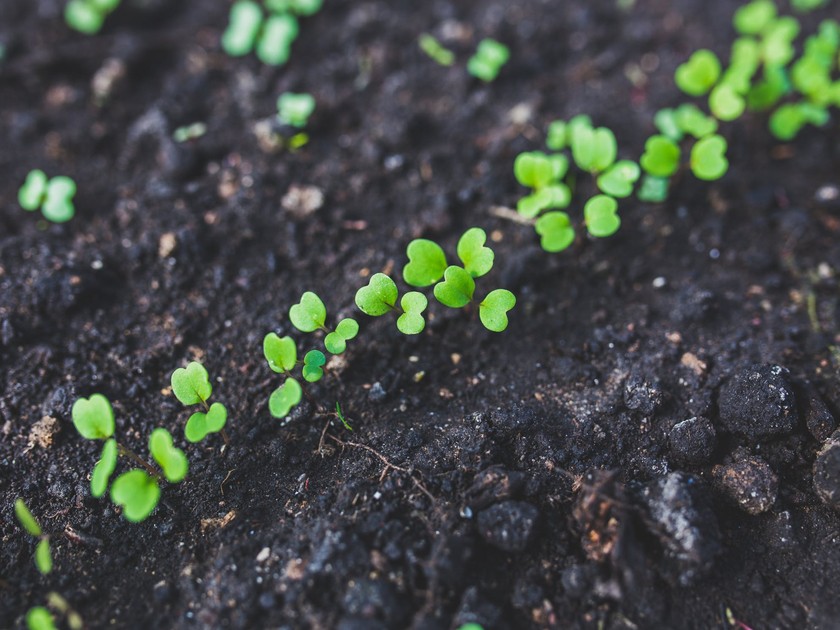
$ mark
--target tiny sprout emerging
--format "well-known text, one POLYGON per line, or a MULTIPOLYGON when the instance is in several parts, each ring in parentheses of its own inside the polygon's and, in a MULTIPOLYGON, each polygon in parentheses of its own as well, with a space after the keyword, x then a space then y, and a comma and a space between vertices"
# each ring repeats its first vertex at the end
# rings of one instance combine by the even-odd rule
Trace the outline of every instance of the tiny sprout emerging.
POLYGON ((777 11, 775 3, 771 0, 753 0, 753 1, 739 8, 735 13, 733 17, 733 25, 738 32, 744 35, 757 35, 763 32, 767 27, 776 17, 777 11))
POLYGON ((544 250, 551 253, 561 252, 571 245, 575 237, 575 232, 568 214, 564 212, 555 211, 544 214, 536 221, 535 228, 537 233, 541 238, 541 245, 544 250))
POLYGON ((207 435, 222 431, 226 425, 227 419, 227 411, 225 406, 220 403, 213 403, 206 412, 195 412, 189 418, 184 430, 186 439, 192 443, 197 443, 204 439, 207 435))
POLYGON ((691 96, 700 96, 707 93, 716 83, 721 73, 721 65, 716 55, 709 50, 701 49, 692 54, 688 61, 679 66, 675 73, 675 80, 677 85, 682 91, 691 96))
POLYGON ((433 36, 427 33, 422 33, 418 39, 418 44, 422 51, 437 63, 443 66, 450 66, 454 63, 455 57, 453 52, 447 49, 433 36))
POLYGON ((474 278, 480 277, 486 274, 492 269, 494 261, 494 252, 489 248, 484 246, 486 239, 486 234, 484 230, 478 227, 474 227, 467 230, 461 237, 457 245, 456 251, 464 266, 464 269, 474 278))
POLYGON ((186 406, 201 404, 205 411, 192 413, 185 426, 185 437, 189 442, 194 443, 201 441, 209 434, 223 431, 227 421, 227 409, 220 403, 214 403, 208 407, 207 402, 212 394, 212 388, 207 370, 200 363, 192 361, 184 368, 179 368, 174 371, 170 379, 173 393, 180 402, 186 406))
POLYGON ((289 12, 305 16, 310 16, 315 14, 322 8, 323 0, 266 0, 265 5, 271 11, 278 13, 284 13, 289 12))
POLYGON ((648 173, 656 177, 669 177, 678 169, 681 153, 680 148, 674 141, 663 135, 655 135, 648 138, 645 147, 645 151, 640 160, 641 167, 648 173))
POLYGON ((289 59, 291 46, 300 31, 296 17, 289 13, 276 13, 271 15, 263 22, 263 11, 257 3, 250 0, 237 0, 231 8, 228 26, 222 36, 221 44, 226 53, 235 57, 247 55, 256 47, 256 54, 261 61, 269 65, 282 65, 289 59))
POLYGON ((717 180, 728 170, 728 161, 725 156, 727 147, 726 141, 722 136, 712 135, 698 141, 692 148, 690 162, 692 171, 697 178, 704 180, 717 180))
POLYGON ((503 289, 495 289, 489 293, 479 305, 479 316, 482 323, 487 329, 493 332, 502 332, 507 328, 508 324, 507 312, 514 308, 516 302, 516 298, 510 291, 503 289))
POLYGON ((269 409, 272 416, 278 418, 285 418, 295 406, 299 404, 301 400, 303 392, 299 382, 293 378, 287 378, 284 384, 275 390, 271 395, 269 401, 269 409))
POLYGON ((336 416, 340 421, 345 428, 350 431, 353 431, 352 427, 347 420, 344 415, 340 406, 340 403, 336 402, 335 412, 336 416))
POLYGON ((807 103, 786 103, 778 108, 771 117, 769 123, 771 132, 779 139, 785 141, 793 139, 805 125, 809 123, 820 127, 829 121, 829 115, 826 109, 807 103))
POLYGON ((66 6, 64 13, 65 21, 70 28, 85 34, 91 35, 100 31, 107 16, 119 6, 120 0, 70 0, 66 6))
POLYGON ((202 122, 194 122, 194 123, 176 128, 173 134, 173 140, 178 143, 183 143, 197 139, 203 136, 207 131, 207 125, 202 122))
MULTIPOLYGON (((696 106, 692 104, 684 104, 673 110, 675 121, 680 131, 697 139, 713 134, 718 129, 718 122, 712 117, 706 115, 696 106)), ((677 141, 680 139, 674 138, 670 139, 677 141)))
POLYGON ((587 115, 579 114, 572 117, 568 122, 560 120, 554 121, 549 124, 546 142, 547 147, 553 151, 561 151, 571 144, 573 137, 578 129, 587 128, 592 128, 592 123, 591 118, 587 115))
POLYGON ((325 347, 331 354, 342 354, 346 349, 347 341, 351 340, 356 337, 359 331, 359 324, 355 319, 349 318, 345 318, 339 322, 334 331, 327 334, 324 340, 325 347))
POLYGON ((510 55, 508 47, 495 40, 489 39, 484 39, 480 42, 474 55, 468 60, 467 69, 471 75, 485 82, 491 82, 497 77, 502 67, 508 60, 510 55))
POLYGON ((222 47, 228 55, 236 57, 248 54, 253 48, 261 27, 263 15, 258 3, 247 0, 240 0, 231 6, 228 26, 222 36, 222 47))
POLYGON ((52 560, 48 536, 44 535, 41 527, 21 498, 17 498, 14 504, 14 508, 17 519, 24 530, 33 537, 39 539, 36 548, 34 557, 36 566, 43 575, 49 574, 52 570, 52 560))
POLYGON ((149 448, 154 460, 161 468, 166 479, 172 483, 178 483, 186 477, 188 470, 188 461, 183 451, 173 445, 172 435, 166 429, 158 428, 152 431, 149 440, 149 448))
POLYGON ((317 382, 323 377, 324 371, 322 369, 326 362, 326 357, 321 351, 313 349, 306 353, 302 370, 302 375, 305 380, 309 382, 317 382))
POLYGON ((315 108, 316 103, 314 97, 307 93, 299 93, 285 92, 278 98, 277 105, 278 112, 277 117, 281 123, 299 128, 305 127, 309 119, 315 108))
POLYGON ((425 327, 425 320, 422 315, 428 305, 428 299, 421 293, 412 291, 405 294, 401 299, 400 304, 403 312, 398 318, 397 323, 397 327, 403 334, 410 335, 419 334, 425 327))
POLYGON ((45 218, 55 223, 63 223, 72 219, 75 213, 75 208, 72 200, 76 192, 76 184, 71 178, 64 176, 57 176, 49 180, 43 171, 35 169, 29 172, 23 186, 19 189, 18 198, 20 204, 25 210, 32 211, 40 209, 45 218))
POLYGON ((737 119, 744 111, 746 107, 746 101, 730 84, 722 83, 714 88, 711 92, 709 99, 709 107, 712 112, 719 120, 730 121, 737 119))
POLYGON ((46 608, 41 606, 37 606, 30 609, 26 615, 26 622, 28 630, 57 630, 53 617, 49 610, 46 608))
POLYGON ((302 332, 311 332, 323 328, 326 320, 326 309, 320 298, 314 292, 305 292, 302 296, 300 302, 291 307, 289 313, 290 320, 295 327, 302 332))
POLYGON ((160 488, 156 480, 142 469, 134 469, 119 476, 113 483, 111 487, 111 498, 113 502, 123 508, 123 515, 128 521, 136 523, 141 522, 149 516, 157 505, 160 497, 160 488))
POLYGON ((599 237, 604 237, 611 236, 619 229, 621 222, 617 214, 618 204, 614 198, 606 195, 596 195, 587 201, 584 208, 584 215, 587 229, 592 236, 599 237))
POLYGON ((455 266, 449 266, 445 271, 443 281, 435 285, 434 290, 435 298, 442 304, 451 308, 462 308, 472 301, 475 289, 475 283, 472 276, 463 268, 455 266))
POLYGON ((641 175, 641 171, 639 167, 635 162, 627 160, 621 160, 612 166, 598 177, 597 182, 598 188, 603 192, 611 196, 620 198, 629 197, 632 193, 634 185, 641 175))

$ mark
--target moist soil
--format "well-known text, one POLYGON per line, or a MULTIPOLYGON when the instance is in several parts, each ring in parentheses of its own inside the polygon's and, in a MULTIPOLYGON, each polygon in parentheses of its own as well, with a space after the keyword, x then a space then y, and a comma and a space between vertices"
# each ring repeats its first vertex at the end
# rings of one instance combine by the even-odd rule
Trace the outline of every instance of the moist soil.
MULTIPOLYGON (((454 628, 471 620, 488 628, 840 628, 839 447, 832 439, 840 403, 837 355, 840 149, 836 122, 783 145, 772 140, 761 115, 726 125, 731 167, 724 179, 710 184, 679 176, 666 204, 621 201, 622 230, 609 240, 584 238, 557 256, 542 252, 532 228, 498 215, 521 195, 510 168, 519 151, 541 148, 547 122, 584 112, 616 132, 622 157, 638 158, 656 110, 683 102, 670 79, 676 66, 700 46, 727 54, 734 1, 641 1, 625 11, 613 1, 329 1, 319 14, 304 21, 289 64, 278 69, 224 55, 217 44, 230 6, 224 2, 124 1, 99 36, 85 37, 66 29, 55 0, 6 0, 0 7, 0 134, 0 523, 0 626, 22 628, 24 613, 54 590, 67 599, 91 628, 454 628), (399 273, 411 238, 431 237, 451 252, 465 228, 484 226, 496 252, 496 268, 479 282, 478 294, 503 286, 519 297, 505 334, 487 333, 475 315, 432 305, 426 332, 401 337, 392 318, 360 318, 362 332, 286 424, 268 415, 267 397, 281 382, 261 357, 266 332, 291 333, 287 309, 308 289, 323 297, 332 321, 354 313, 353 294, 376 271, 399 273), (167 426, 191 459, 187 481, 164 489, 161 504, 144 524, 128 524, 109 501, 91 498, 88 478, 100 447, 79 437, 69 419, 72 401, 98 391, 113 401, 119 439, 145 455, 148 432, 167 426), (229 408, 228 447, 217 434, 194 446, 181 437, 186 411, 168 389, 170 373, 190 360, 201 360, 213 376, 214 398, 229 408), (17 205, 17 190, 32 167, 77 181, 77 216, 65 225, 46 225, 17 205), (271 152, 276 97, 284 91, 308 91, 318 100, 305 148, 271 152), (32 564, 34 545, 13 520, 16 497, 23 497, 52 538, 55 570, 43 578, 32 564), (465 59, 485 35, 510 44, 511 60, 491 85, 466 74, 465 59), (436 34, 459 58, 449 69, 433 63, 415 45, 422 31, 436 34), (174 129, 199 121, 208 126, 205 135, 179 145, 171 139, 174 129), (338 401, 353 429, 348 431, 329 413, 338 401)), ((594 190, 589 178, 579 177, 573 216, 594 190)), ((321 340, 295 333, 304 348, 321 340)))

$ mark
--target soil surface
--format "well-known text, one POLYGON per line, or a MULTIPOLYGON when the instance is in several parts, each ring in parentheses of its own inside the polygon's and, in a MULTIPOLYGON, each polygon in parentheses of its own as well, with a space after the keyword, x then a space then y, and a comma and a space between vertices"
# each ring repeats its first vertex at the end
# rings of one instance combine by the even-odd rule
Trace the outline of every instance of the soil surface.
MULTIPOLYGON (((514 206, 521 191, 512 175, 513 158, 521 150, 541 148, 547 122, 582 112, 615 130, 623 157, 638 158, 656 110, 683 102, 672 82, 674 68, 698 47, 728 51, 734 2, 641 0, 625 11, 614 1, 328 0, 321 13, 304 21, 289 64, 279 70, 222 54, 218 44, 230 5, 212 1, 125 0, 98 37, 83 37, 64 26, 58 0, 4 0, 0 6, 0 174, 0 626, 22 628, 25 611, 59 591, 93 628, 453 628, 473 620, 488 629, 541 628, 840 628, 840 439, 832 440, 840 403, 838 312, 840 142, 836 122, 779 146, 759 115, 726 126, 732 168, 717 184, 679 178, 667 203, 621 202, 622 229, 610 240, 580 239, 568 252, 551 256, 540 249, 532 228, 501 218, 491 209, 514 206), (285 425, 269 416, 266 399, 279 382, 261 357, 264 334, 291 332, 287 311, 306 289, 322 295, 332 320, 354 313, 353 294, 376 271, 398 273, 411 238, 432 237, 452 253, 461 232, 475 224, 488 230, 497 262, 477 292, 505 286, 519 296, 507 333, 486 333, 475 316, 433 305, 427 331, 412 339, 398 335, 392 319, 366 319, 348 352, 285 425), (150 429, 167 426, 191 459, 188 479, 164 490, 162 503, 144 524, 128 524, 108 500, 91 499, 88 480, 99 446, 80 438, 69 419, 72 401, 98 391, 114 402, 119 438, 144 454, 150 429), (214 398, 230 409, 228 448, 217 435, 194 447, 182 439, 186 412, 169 391, 170 372, 190 360, 201 360, 214 378, 214 398), (77 181, 77 216, 68 224, 46 226, 16 203, 17 190, 32 167, 77 181), (268 150, 276 99, 284 91, 308 91, 317 99, 308 145, 296 152, 268 150), (35 543, 16 526, 12 503, 22 496, 52 538, 55 570, 43 578, 31 562, 35 543), (485 35, 510 44, 512 60, 488 86, 467 75, 464 62, 485 35), (459 57, 450 69, 434 64, 415 45, 421 32, 432 32, 459 57), (179 145, 170 138, 176 127, 206 122, 206 135, 179 145), (339 401, 354 429, 349 433, 327 413, 339 401)), ((581 178, 573 211, 577 217, 593 183, 581 178)))

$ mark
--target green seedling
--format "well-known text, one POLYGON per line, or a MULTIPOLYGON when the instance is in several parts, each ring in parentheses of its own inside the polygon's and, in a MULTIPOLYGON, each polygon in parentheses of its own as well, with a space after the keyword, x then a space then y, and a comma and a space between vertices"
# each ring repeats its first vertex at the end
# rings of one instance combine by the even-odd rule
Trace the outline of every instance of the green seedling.
POLYGON ((824 6, 827 4, 828 0, 791 0, 792 7, 797 10, 803 12, 808 12, 824 6))
POLYGON ((554 253, 562 251, 569 247, 573 243, 575 236, 575 232, 568 214, 564 212, 552 211, 541 216, 535 223, 535 229, 537 233, 541 238, 541 246, 546 252, 554 253))
POLYGON ((763 77, 753 85, 752 85, 747 93, 747 105, 751 111, 765 111, 773 107, 789 92, 791 87, 787 73, 781 68, 768 67, 764 69, 763 77))
POLYGON ((360 288, 357 292, 355 298, 356 305, 364 313, 370 316, 377 317, 392 312, 399 313, 397 320, 397 327, 403 334, 410 335, 419 334, 425 327, 425 321, 422 315, 428 304, 428 299, 420 292, 406 292, 400 301, 400 307, 396 306, 399 293, 395 282, 385 274, 377 273, 372 276, 367 286, 360 288))
POLYGON ((669 177, 676 171, 679 166, 681 151, 679 147, 674 141, 663 135, 656 135, 649 137, 645 145, 645 151, 640 160, 641 167, 648 173, 656 177, 669 177))
POLYGON ((777 9, 775 3, 771 0, 753 0, 753 1, 741 7, 734 13, 733 20, 733 25, 738 33, 744 35, 759 35, 775 20, 777 13, 777 9))
MULTIPOLYGON (((436 243, 427 239, 416 239, 410 242, 406 250, 408 261, 403 270, 403 277, 407 284, 416 287, 426 287, 436 283, 442 278, 447 266, 446 256, 442 248, 436 243)), ((456 250, 465 270, 474 278, 480 277, 486 274, 492 269, 494 261, 494 252, 485 245, 487 237, 485 231, 480 228, 474 227, 467 230, 459 239, 456 250)), ((391 305, 396 303, 396 294, 391 305)))
POLYGON ((774 136, 780 140, 787 141, 792 140, 807 123, 816 126, 822 126, 828 123, 829 113, 825 108, 806 103, 786 103, 778 108, 771 116, 769 122, 770 129, 774 136))
POLYGON ((723 176, 728 169, 729 162, 726 158, 727 142, 721 135, 712 135, 698 141, 693 147, 691 152, 690 165, 693 173, 698 179, 707 180, 716 180, 723 176))
POLYGON ((692 104, 683 104, 674 110, 674 114, 676 122, 680 130, 685 134, 692 136, 697 139, 713 134, 718 129, 718 122, 712 117, 706 115, 696 106, 692 104))
POLYGON ((596 195, 587 201, 584 207, 584 216, 587 229, 590 234, 595 237, 607 237, 612 235, 619 229, 621 222, 617 213, 618 207, 617 201, 612 197, 605 195, 596 195))
POLYGON ((277 103, 278 112, 277 117, 280 122, 284 124, 299 128, 304 128, 307 124, 308 120, 315 108, 316 103, 314 98, 309 93, 296 93, 286 92, 279 97, 277 103))
POLYGON ((174 446, 171 434, 165 428, 157 428, 151 432, 149 440, 149 449, 155 462, 159 465, 166 479, 171 483, 178 483, 186 477, 188 470, 188 461, 183 451, 174 446))
POLYGON ((591 119, 588 115, 580 114, 571 118, 568 122, 561 120, 554 121, 549 124, 546 141, 547 147, 553 151, 560 151, 571 145, 572 137, 574 137, 579 129, 592 128, 592 123, 591 119))
POLYGON ((118 456, 118 447, 115 439, 110 438, 105 441, 100 458, 95 465, 91 475, 91 493, 94 498, 99 498, 103 496, 107 490, 108 483, 116 468, 118 456))
POLYGON ((518 182, 523 186, 538 190, 562 178, 565 174, 556 175, 557 170, 547 154, 537 151, 519 153, 514 162, 514 174, 518 182))
POLYGON ((30 608, 26 615, 26 623, 28 630, 57 630, 53 616, 47 608, 40 606, 30 608))
POLYGON ((309 382, 317 382, 323 377, 324 373, 323 367, 326 363, 326 358, 324 354, 318 350, 311 350, 304 355, 302 374, 303 378, 309 382))
POLYGON ((206 134, 207 130, 206 124, 202 122, 196 122, 189 125, 176 128, 173 134, 173 140, 178 143, 183 143, 196 140, 206 134))
POLYGON ((34 556, 35 564, 41 574, 46 575, 50 573, 53 565, 52 560, 49 540, 49 536, 45 535, 40 525, 21 498, 17 498, 14 504, 14 508, 17 519, 24 530, 32 537, 38 539, 34 556))
POLYGON ((689 60, 678 67, 675 73, 675 82, 682 91, 691 96, 700 96, 705 94, 714 86, 721 74, 721 65, 716 55, 711 51, 703 49, 693 53, 689 60))
POLYGON ((347 342, 355 338, 359 331, 359 324, 355 319, 349 318, 345 318, 337 324, 335 331, 329 333, 325 336, 324 343, 327 350, 333 354, 341 354, 346 350, 347 342))
POLYGON ((736 91, 732 86, 726 83, 722 83, 714 88, 711 92, 709 98, 709 107, 714 116, 723 121, 731 121, 736 119, 741 116, 746 107, 746 102, 743 96, 736 91))
POLYGON ((59 615, 64 619, 67 627, 71 630, 83 630, 84 626, 84 622, 78 612, 73 609, 64 597, 55 592, 49 592, 47 596, 47 603, 49 607, 37 606, 32 608, 27 612, 26 619, 27 630, 57 630, 56 619, 50 609, 54 610, 59 615))
POLYGON ((561 154, 548 155, 538 151, 519 153, 514 163, 514 174, 518 182, 524 186, 532 188, 535 192, 520 199, 517 205, 517 211, 527 218, 534 218, 542 211, 546 209, 559 209, 566 208, 571 202, 571 189, 560 181, 567 174, 569 166, 568 158, 561 154))
POLYGON ((622 160, 617 162, 597 178, 597 182, 598 188, 603 192, 613 197, 623 198, 628 197, 632 194, 634 186, 641 174, 641 169, 635 162, 627 160, 622 160))
POLYGON ((158 504, 161 490, 155 477, 140 469, 133 469, 117 477, 111 487, 111 498, 114 504, 122 507, 124 516, 128 521, 136 523, 144 521, 152 512, 158 504))
POLYGON ((433 36, 427 33, 422 33, 418 39, 418 44, 421 50, 434 61, 443 66, 449 66, 453 65, 455 58, 454 53, 440 44, 440 42, 433 36))
POLYGON ((443 281, 435 285, 434 290, 434 294, 437 300, 442 304, 451 308, 462 308, 471 302, 475 291, 475 283, 471 275, 462 268, 455 266, 450 266, 444 272, 443 281))
POLYGON ((494 262, 494 252, 489 248, 485 246, 486 240, 486 234, 484 230, 480 228, 474 227, 469 229, 463 234, 459 240, 456 248, 456 252, 463 265, 464 269, 474 278, 480 277, 486 274, 492 269, 494 262))
POLYGON ((231 8, 228 26, 222 36, 221 44, 226 53, 235 57, 244 56, 256 49, 257 56, 264 64, 277 66, 286 63, 290 55, 291 47, 299 32, 298 22, 294 15, 287 13, 274 13, 265 19, 261 8, 257 3, 250 0, 237 0, 231 8))
POLYGON ((265 6, 271 11, 277 13, 292 13, 303 16, 311 16, 320 11, 323 5, 323 0, 265 0, 265 6))
POLYGON ((615 137, 612 131, 603 127, 593 128, 580 125, 571 136, 571 148, 574 161, 581 170, 596 174, 604 171, 615 161, 617 153, 617 145, 615 137))
POLYGON ((185 426, 184 432, 187 440, 192 443, 198 443, 211 433, 221 433, 223 440, 227 443, 228 439, 224 429, 226 425, 228 413, 226 407, 218 402, 207 405, 212 393, 212 387, 207 370, 198 362, 190 362, 186 368, 179 368, 174 371, 170 379, 173 393, 184 406, 201 405, 204 411, 195 412, 190 416, 185 426))
POLYGON ((321 299, 314 292, 305 292, 302 296, 300 302, 294 305, 290 308, 289 315, 290 321, 296 328, 302 332, 309 333, 320 329, 324 329, 326 318, 326 309, 321 299))
POLYGON ((280 338, 276 333, 271 332, 265 336, 263 344, 264 354, 271 370, 277 373, 281 373, 290 374, 297 364, 297 349, 294 340, 288 336, 280 338))
POLYGON ((403 311, 399 316, 397 320, 397 327, 403 334, 410 335, 418 334, 424 330, 425 326, 425 320, 422 315, 428 305, 428 299, 422 293, 416 292, 406 292, 400 300, 400 305, 403 311))
POLYGON ((514 308, 516 302, 516 298, 510 291, 503 289, 495 289, 489 293, 479 305, 479 317, 483 325, 489 330, 493 332, 501 332, 507 329, 508 323, 507 313, 514 308))
POLYGON ((23 186, 19 189, 18 200, 20 204, 25 210, 34 211, 40 208, 43 215, 46 219, 55 223, 63 223, 72 219, 75 213, 75 208, 72 200, 76 192, 76 184, 71 178, 64 176, 59 176, 49 179, 43 171, 35 169, 29 172, 23 186))
POLYGON ((468 61, 467 70, 469 74, 485 82, 492 82, 498 75, 503 65, 508 61, 510 54, 508 47, 497 41, 489 38, 482 40, 479 44, 475 53, 468 61))
POLYGON ((335 411, 336 416, 345 428, 349 431, 353 431, 352 427, 346 419, 338 402, 336 402, 335 411))
POLYGON ((527 196, 520 198, 517 204, 517 212, 525 218, 536 218, 543 210, 550 209, 561 209, 566 208, 570 205, 572 198, 571 190, 564 184, 556 184, 547 186, 527 196))
POLYGON ((799 21, 790 16, 785 16, 772 21, 763 31, 760 45, 763 60, 768 67, 785 66, 792 60, 795 54, 795 49, 793 43, 799 32, 800 28, 799 21))
POLYGON ((654 116, 654 124, 658 131, 663 135, 675 142, 680 142, 684 136, 684 132, 680 125, 676 114, 676 110, 671 108, 658 110, 654 116))
POLYGON ((119 6, 121 0, 70 0, 65 7, 64 14, 65 21, 69 27, 79 32, 90 35, 100 31, 107 16, 119 6))
POLYGON ((656 177, 649 175, 645 175, 637 193, 637 196, 640 200, 652 203, 661 203, 667 198, 669 186, 669 178, 656 177))

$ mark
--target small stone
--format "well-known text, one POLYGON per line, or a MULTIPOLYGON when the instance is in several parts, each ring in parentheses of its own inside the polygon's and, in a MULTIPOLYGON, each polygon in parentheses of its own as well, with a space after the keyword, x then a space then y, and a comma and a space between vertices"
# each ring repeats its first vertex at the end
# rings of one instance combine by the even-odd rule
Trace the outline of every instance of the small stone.
POLYGON ((775 501, 778 493, 778 479, 768 464, 762 459, 758 457, 749 457, 731 464, 715 466, 712 473, 716 485, 732 502, 749 514, 755 515, 768 511, 775 501))
POLYGON ((261 563, 266 561, 270 557, 271 551, 269 547, 263 547, 256 557, 256 561, 261 563))
POLYGON ((721 424, 730 432, 740 434, 753 441, 765 438, 788 434, 794 431, 798 418, 795 394, 789 379, 789 371, 778 365, 757 365, 736 374, 722 386, 719 396, 719 413, 721 424))
POLYGON ((700 416, 685 420, 675 425, 669 433, 669 443, 671 455, 676 464, 695 466, 706 464, 711 460, 717 445, 717 438, 715 429, 710 420, 704 417, 700 416))
POLYGON ((158 248, 158 254, 160 258, 167 258, 174 250, 177 244, 176 234, 172 232, 166 232, 160 236, 158 248))
POLYGON ((304 219, 322 207, 324 202, 324 195, 320 188, 313 186, 305 186, 293 184, 282 198, 281 203, 282 207, 289 211, 295 219, 304 219))
POLYGON ((529 503, 516 501, 505 501, 494 505, 480 513, 478 517, 478 530, 483 539, 488 543, 504 551, 511 552, 521 552, 526 548, 532 536, 539 513, 538 509, 529 503))
POLYGON ((386 391, 380 382, 375 382, 371 387, 368 393, 368 397, 370 401, 376 403, 381 402, 385 399, 387 395, 386 391))
POLYGON ((840 431, 836 431, 825 443, 817 455, 813 469, 813 479, 814 487, 822 502, 840 512, 840 431))

